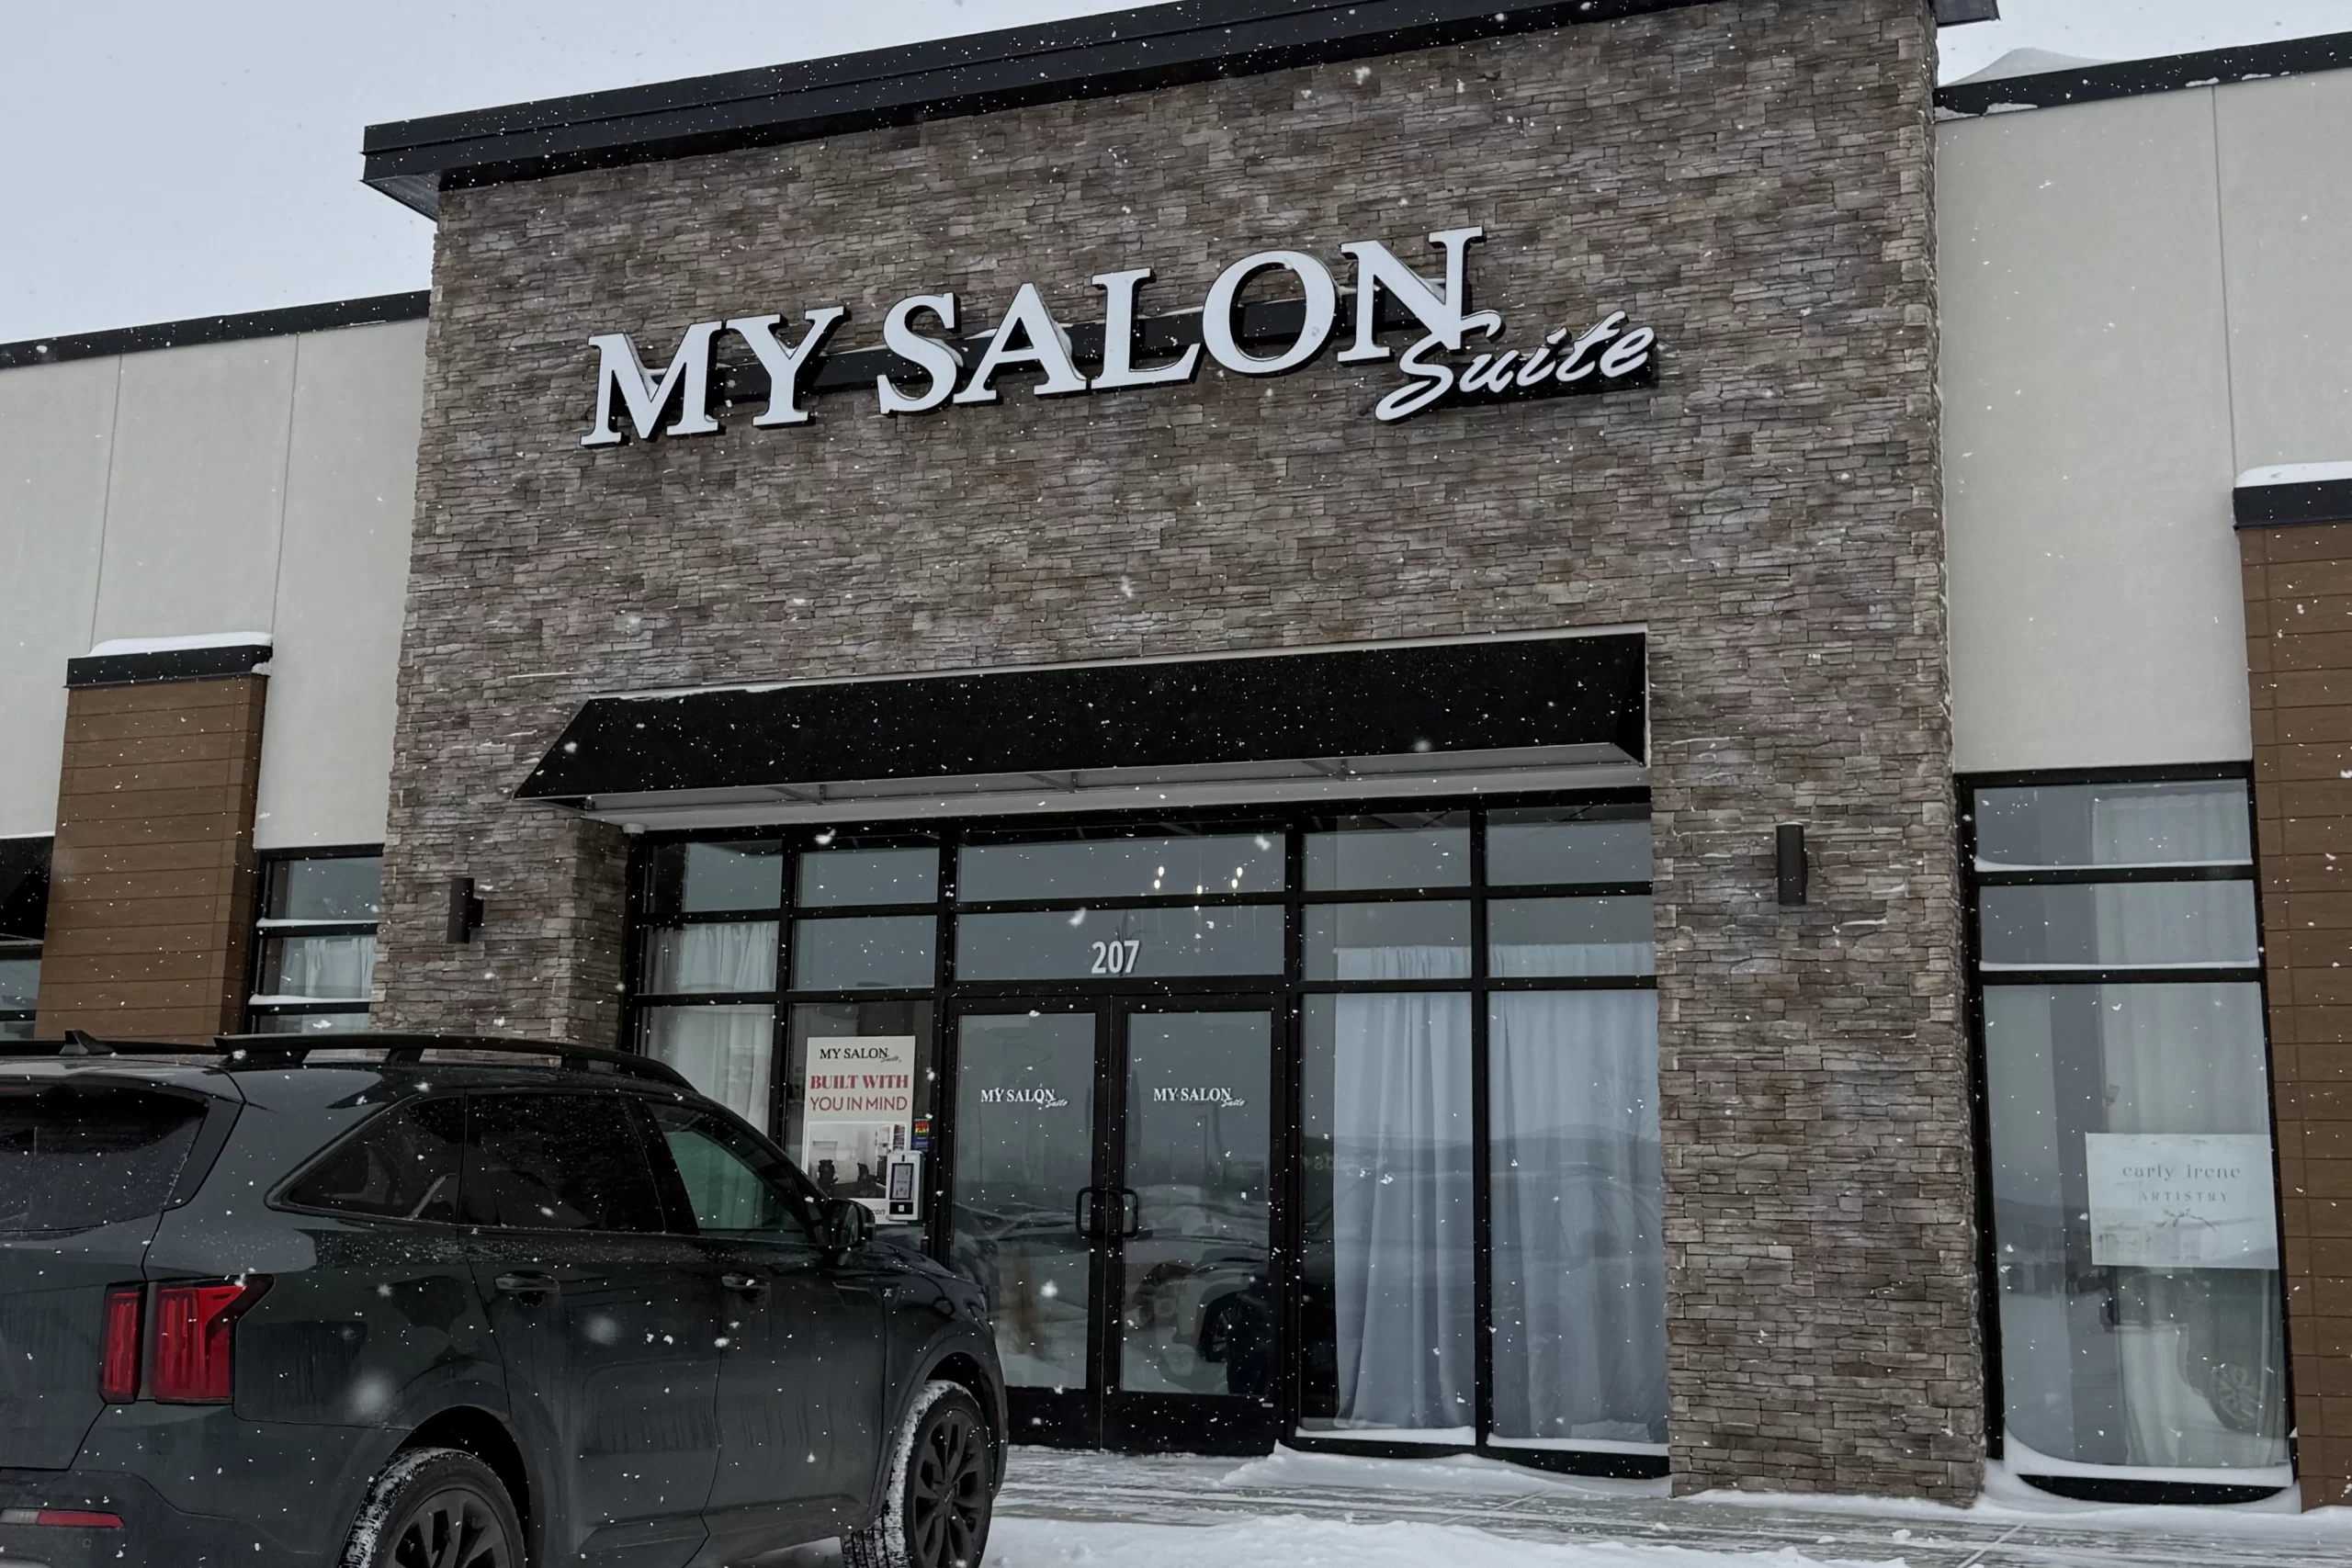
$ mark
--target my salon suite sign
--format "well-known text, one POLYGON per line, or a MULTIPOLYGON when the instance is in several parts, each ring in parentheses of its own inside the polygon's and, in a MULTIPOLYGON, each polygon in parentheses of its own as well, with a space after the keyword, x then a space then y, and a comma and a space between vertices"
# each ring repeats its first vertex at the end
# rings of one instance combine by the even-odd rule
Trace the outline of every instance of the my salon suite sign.
POLYGON ((598 355, 596 411, 583 446, 719 433, 715 402, 763 402, 755 428, 808 423, 808 399, 830 392, 870 389, 884 414, 910 415, 1001 400, 1001 375, 1021 373, 1039 398, 1123 392, 1192 382, 1210 361, 1237 376, 1278 377, 1312 365, 1338 337, 1341 365, 1393 360, 1402 380, 1374 405, 1373 417, 1386 423, 1442 406, 1617 390, 1656 383, 1657 336, 1618 310, 1510 344, 1499 311, 1472 309, 1467 249, 1483 232, 1472 226, 1431 232, 1427 242, 1442 254, 1442 277, 1431 281, 1377 241, 1341 243, 1352 288, 1343 292, 1331 266, 1305 252, 1269 249, 1242 257, 1218 274, 1197 310, 1146 318, 1141 302, 1150 267, 1096 275, 1089 282, 1102 297, 1100 321, 1067 325, 1055 319, 1036 284, 1023 281, 991 328, 958 338, 964 308, 955 292, 910 294, 884 312, 880 345, 841 352, 829 347, 849 320, 846 306, 820 305, 790 328, 780 312, 694 323, 659 377, 649 371, 630 334, 607 332, 587 340, 598 355), (725 338, 739 340, 755 362, 721 370, 718 353, 725 338), (1417 334, 1402 350, 1379 339, 1390 328, 1417 334))

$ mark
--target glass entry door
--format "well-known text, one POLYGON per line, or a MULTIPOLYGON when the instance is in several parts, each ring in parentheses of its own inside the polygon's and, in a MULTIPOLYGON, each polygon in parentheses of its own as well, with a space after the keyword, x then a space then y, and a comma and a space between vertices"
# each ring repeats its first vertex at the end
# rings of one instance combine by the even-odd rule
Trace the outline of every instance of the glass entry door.
POLYGON ((1015 1440, 1077 1446, 1266 1452, 1276 1435, 1279 1375, 1273 1259, 1274 1006, 1263 1000, 1104 999, 974 1004, 957 1016, 951 1253, 956 1269, 987 1290, 1008 1382, 1015 1440))

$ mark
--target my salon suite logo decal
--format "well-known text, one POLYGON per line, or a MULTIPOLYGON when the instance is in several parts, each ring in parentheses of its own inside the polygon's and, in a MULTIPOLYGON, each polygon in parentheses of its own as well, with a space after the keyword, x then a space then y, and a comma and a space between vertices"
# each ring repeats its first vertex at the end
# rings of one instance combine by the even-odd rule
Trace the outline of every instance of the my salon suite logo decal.
POLYGON ((1472 308, 1467 254, 1483 231, 1471 226, 1430 233, 1442 275, 1432 281, 1377 241, 1341 243, 1349 290, 1324 260, 1299 251, 1268 250, 1244 256, 1221 271, 1196 310, 1151 318, 1142 314, 1148 266, 1095 276, 1089 283, 1102 294, 1100 320, 1067 324, 1056 320, 1036 283, 1022 282, 991 328, 957 337, 966 307, 956 293, 917 293, 899 299, 883 315, 880 345, 842 350, 834 345, 850 321, 844 305, 812 308, 791 328, 780 312, 694 323, 660 375, 649 371, 633 337, 619 331, 589 338, 597 356, 595 414, 582 446, 718 434, 727 406, 764 402, 754 428, 808 423, 808 400, 832 392, 870 392, 885 415, 910 415, 1001 400, 1001 375, 1017 371, 1039 399, 1112 393, 1192 383, 1210 362, 1239 377, 1280 377, 1314 364, 1336 340, 1340 365, 1392 361, 1400 379, 1370 411, 1380 423, 1398 422, 1433 408, 1649 387, 1657 381, 1657 334, 1614 310, 1511 341, 1499 311, 1472 308), (723 344, 750 354, 741 364, 721 364, 723 344), (1380 339, 1383 333, 1415 334, 1402 349, 1380 339))

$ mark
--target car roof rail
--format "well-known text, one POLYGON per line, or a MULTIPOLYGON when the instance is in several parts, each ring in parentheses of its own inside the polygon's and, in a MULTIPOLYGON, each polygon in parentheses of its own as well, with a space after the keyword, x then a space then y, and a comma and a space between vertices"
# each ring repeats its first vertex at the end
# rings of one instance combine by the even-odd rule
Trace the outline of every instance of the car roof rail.
POLYGON ((553 1058, 565 1069, 630 1076, 692 1091, 694 1085, 671 1066, 644 1055, 607 1048, 524 1037, 378 1032, 340 1032, 306 1037, 274 1034, 217 1035, 213 1047, 228 1055, 230 1066, 256 1067, 302 1066, 313 1052, 382 1051, 387 1064, 414 1065, 423 1062, 425 1051, 498 1056, 553 1058))
POLYGON ((0 1040, 0 1057, 97 1057, 169 1055, 203 1057, 217 1055, 217 1047, 209 1043, 150 1040, 104 1039, 77 1029, 68 1029, 61 1037, 0 1040))
POLYGON ((479 1057, 552 1058, 565 1069, 629 1076, 693 1092, 693 1083, 669 1065, 640 1055, 600 1047, 519 1037, 358 1032, 310 1036, 222 1034, 208 1042, 101 1039, 81 1030, 68 1029, 61 1039, 0 1041, 0 1057, 109 1057, 167 1056, 196 1057, 224 1069, 302 1066, 316 1051, 381 1051, 387 1064, 420 1064, 427 1051, 461 1053, 479 1057))

